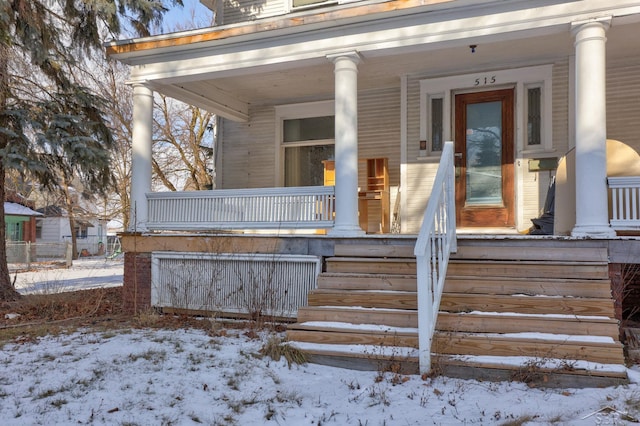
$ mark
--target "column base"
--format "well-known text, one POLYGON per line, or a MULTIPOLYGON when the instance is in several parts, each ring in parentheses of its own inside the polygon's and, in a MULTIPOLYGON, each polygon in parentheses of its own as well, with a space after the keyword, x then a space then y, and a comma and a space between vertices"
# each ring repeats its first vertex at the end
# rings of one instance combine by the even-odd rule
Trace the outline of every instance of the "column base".
POLYGON ((573 229, 571 233, 571 237, 586 238, 612 238, 616 236, 615 230, 608 226, 596 225, 589 226, 585 225, 576 225, 573 229))
POLYGON ((327 232, 327 236, 340 237, 360 237, 366 235, 365 231, 358 226, 344 225, 340 225, 333 228, 327 232))

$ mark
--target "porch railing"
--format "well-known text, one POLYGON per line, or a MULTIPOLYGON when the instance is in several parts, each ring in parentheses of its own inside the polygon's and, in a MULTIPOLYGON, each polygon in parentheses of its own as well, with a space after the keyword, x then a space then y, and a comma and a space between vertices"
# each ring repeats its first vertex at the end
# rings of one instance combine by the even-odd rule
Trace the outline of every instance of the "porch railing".
POLYGON ((607 179, 611 194, 611 215, 610 224, 612 228, 621 230, 640 229, 640 176, 630 176, 626 177, 610 177, 607 179))
POLYGON ((454 151, 452 142, 446 142, 443 150, 441 159, 424 215, 423 221, 414 251, 417 263, 418 318, 419 360, 421 373, 429 373, 431 366, 431 347, 449 260, 450 253, 457 251, 455 205, 455 188, 454 151))
POLYGON ((181 192, 156 192, 147 194, 148 208, 148 218, 147 229, 152 230, 200 230, 223 229, 300 229, 331 228, 334 222, 335 188, 331 185, 317 187, 293 187, 197 191, 181 192))

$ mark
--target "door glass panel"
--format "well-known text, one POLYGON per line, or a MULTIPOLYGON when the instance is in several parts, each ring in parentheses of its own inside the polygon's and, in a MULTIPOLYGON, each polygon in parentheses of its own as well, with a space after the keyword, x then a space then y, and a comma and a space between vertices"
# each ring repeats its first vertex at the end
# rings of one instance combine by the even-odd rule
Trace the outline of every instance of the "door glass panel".
POLYGON ((467 104, 466 115, 467 119, 466 128, 466 205, 502 205, 502 169, 501 165, 502 151, 502 101, 467 104))

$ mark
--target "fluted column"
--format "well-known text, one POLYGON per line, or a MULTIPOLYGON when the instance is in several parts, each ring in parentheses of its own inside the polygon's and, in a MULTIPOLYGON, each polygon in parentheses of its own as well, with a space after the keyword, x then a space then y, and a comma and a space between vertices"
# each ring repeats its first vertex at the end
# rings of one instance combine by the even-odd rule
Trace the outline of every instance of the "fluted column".
POLYGON ((131 182, 129 231, 146 231, 146 226, 148 219, 148 211, 146 193, 151 191, 152 165, 152 127, 153 105, 153 91, 143 83, 133 83, 133 115, 132 138, 131 182))
POLYGON ((355 52, 327 56, 334 63, 335 85, 335 175, 336 211, 334 228, 328 234, 335 236, 350 236, 363 235, 364 231, 360 228, 358 218, 358 124, 357 101, 357 78, 360 56, 355 52))
POLYGON ((610 24, 610 18, 573 23, 572 32, 575 38, 575 53, 576 57, 575 76, 576 87, 575 91, 576 157, 576 223, 571 235, 579 237, 608 237, 615 236, 615 232, 609 225, 606 174, 606 141, 607 137, 606 124, 606 57, 605 53, 606 33, 610 24))

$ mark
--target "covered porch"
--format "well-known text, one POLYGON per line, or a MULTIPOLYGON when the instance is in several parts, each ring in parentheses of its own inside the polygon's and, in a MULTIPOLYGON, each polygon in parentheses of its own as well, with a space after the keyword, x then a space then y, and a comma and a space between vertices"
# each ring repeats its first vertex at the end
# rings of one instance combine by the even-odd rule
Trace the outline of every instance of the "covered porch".
MULTIPOLYGON (((640 144, 632 122, 633 106, 622 101, 621 92, 640 85, 628 79, 640 46, 633 35, 638 12, 632 2, 623 2, 605 14, 592 8, 592 1, 569 11, 562 3, 550 6, 532 3, 524 10, 513 4, 487 2, 482 9, 456 7, 456 2, 436 2, 431 6, 404 5, 398 16, 363 12, 360 5, 343 6, 331 14, 333 21, 325 21, 326 14, 312 10, 298 13, 305 19, 271 18, 250 23, 112 43, 106 48, 113 57, 132 65, 131 83, 134 87, 134 123, 131 230, 143 232, 162 225, 150 216, 151 156, 153 93, 157 91, 219 114, 221 134, 216 142, 218 190, 278 188, 321 185, 323 161, 332 160, 335 166, 335 212, 328 234, 347 236, 363 235, 358 202, 362 184, 362 158, 387 158, 391 192, 397 194, 399 232, 417 234, 445 139, 463 141, 458 131, 474 125, 460 122, 457 103, 475 105, 475 98, 462 99, 468 93, 481 94, 482 101, 506 90, 511 98, 504 103, 503 129, 498 173, 480 171, 475 176, 499 176, 499 197, 476 197, 474 202, 502 205, 500 226, 525 231, 542 207, 553 168, 532 169, 531 164, 545 164, 575 150, 575 220, 569 233, 576 236, 607 237, 614 235, 609 219, 605 142, 609 136, 637 148, 640 144), (305 139, 304 127, 318 118, 326 127, 305 139), (299 179, 295 176, 305 170, 313 170, 314 177, 299 179), (332 27, 339 24, 350 30, 337 36, 332 27), (617 88, 607 95, 606 86, 617 88), (306 155, 306 162, 294 163, 306 155)), ((475 150, 456 145, 456 165, 461 182, 458 195, 470 188, 475 150)), ((471 221, 473 227, 497 227, 478 215, 471 221)), ((464 197, 457 202, 462 210, 472 197, 464 197)), ((153 195, 153 204, 165 196, 153 195)))
MULTIPOLYGON (((599 368, 615 380, 624 380, 622 348, 608 267, 613 252, 637 253, 637 240, 615 236, 617 229, 638 227, 638 182, 634 176, 607 176, 606 138, 622 140, 634 149, 640 147, 635 121, 637 104, 625 94, 639 89, 640 43, 634 35, 640 19, 640 5, 624 0, 603 12, 596 1, 584 0, 570 8, 565 2, 482 2, 482 7, 469 7, 468 2, 392 2, 341 5, 327 14, 310 10, 294 16, 109 44, 108 51, 114 57, 133 66, 134 120, 130 229, 122 236, 125 255, 125 287, 134 310, 188 299, 178 310, 216 312, 220 298, 231 301, 253 283, 285 283, 260 300, 297 299, 293 305, 276 307, 280 312, 316 304, 355 301, 350 308, 331 311, 345 322, 366 291, 372 291, 385 309, 405 302, 411 322, 391 325, 391 312, 365 332, 346 335, 369 343, 413 349, 423 372, 431 370, 434 342, 448 340, 437 326, 449 286, 455 286, 456 300, 484 297, 489 307, 517 297, 523 320, 505 343, 493 346, 493 340, 511 332, 494 328, 464 330, 476 338, 471 356, 488 355, 478 348, 501 348, 500 357, 516 356, 509 348, 522 347, 533 357, 559 346, 567 350, 553 353, 554 360, 578 360, 586 378, 599 368), (212 191, 161 193, 151 191, 152 114, 154 90, 220 114, 216 189, 212 191), (572 150, 576 160, 566 171, 576 187, 571 196, 569 236, 537 237, 519 235, 540 214, 555 167, 548 166, 572 150), (361 194, 366 177, 360 159, 387 158, 391 208, 380 222, 393 222, 397 210, 396 234, 367 235, 362 224, 361 194), (471 259, 457 253, 452 260, 471 265, 457 276, 447 276, 448 258, 465 240, 456 227, 494 231, 491 236, 469 238, 471 259), (577 317, 576 325, 538 338, 521 335, 543 331, 554 314, 577 317), (527 262, 531 275, 549 265, 549 277, 513 276, 527 262), (329 282, 341 291, 319 287, 334 272, 350 280, 329 282), (538 300, 550 295, 560 296, 546 310, 538 311, 538 300), (334 163, 335 181, 328 185, 324 173, 328 160, 334 163), (363 273, 380 285, 373 289, 360 288, 363 273), (498 273, 500 289, 488 288, 484 279, 498 273), (586 314, 592 308, 601 319, 593 322, 586 314), (540 298, 523 298, 521 293, 531 291, 540 298), (375 269, 389 263, 400 270, 375 269), (390 301, 384 286, 393 287, 390 301), (404 345, 393 345, 404 335, 404 345), (302 275, 312 278, 299 285, 302 275), (539 289, 521 286, 533 282, 539 289)), ((301 324, 297 335, 301 341, 331 339, 327 344, 339 345, 345 334, 326 325, 301 324)), ((454 303, 449 317, 454 321, 471 306, 454 303)), ((244 315, 264 314, 260 306, 250 305, 244 315)), ((486 313, 494 326, 505 318, 486 313)), ((357 320, 371 326, 373 315, 357 320)), ((465 356, 464 350, 446 355, 465 356)))

